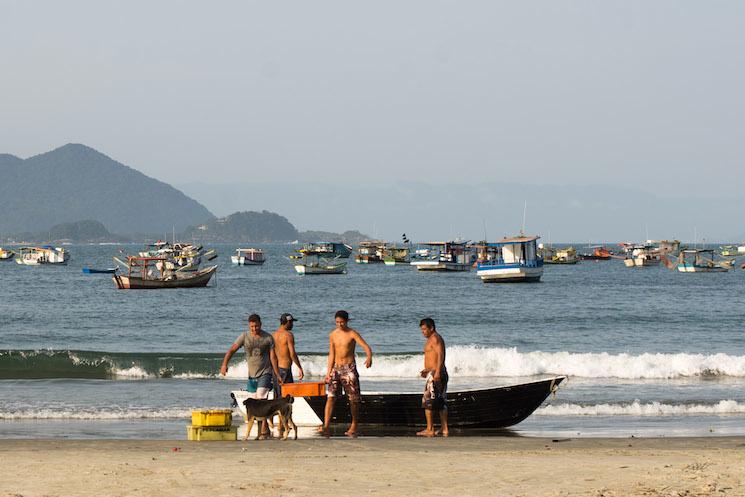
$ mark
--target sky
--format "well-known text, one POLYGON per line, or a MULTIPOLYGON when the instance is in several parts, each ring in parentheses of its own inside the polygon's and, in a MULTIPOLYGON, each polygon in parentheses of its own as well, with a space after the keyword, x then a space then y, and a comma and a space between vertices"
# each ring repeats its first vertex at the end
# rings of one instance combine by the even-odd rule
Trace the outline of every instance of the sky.
POLYGON ((105 2, 0 0, 0 151, 28 158, 70 142, 83 143, 149 175, 174 184, 228 185, 238 183, 261 188, 284 183, 327 183, 329 195, 346 186, 371 185, 378 189, 407 180, 434 185, 508 183, 548 187, 618 187, 639 190, 662 198, 709 199, 739 196, 745 183, 740 174, 745 143, 745 31, 745 3, 737 1, 534 1, 343 1, 105 2))

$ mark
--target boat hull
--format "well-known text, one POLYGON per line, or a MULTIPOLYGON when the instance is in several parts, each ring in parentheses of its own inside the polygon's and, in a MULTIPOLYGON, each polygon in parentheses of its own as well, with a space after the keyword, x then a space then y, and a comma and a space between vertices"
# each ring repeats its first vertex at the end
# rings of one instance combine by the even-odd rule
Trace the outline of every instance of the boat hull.
MULTIPOLYGON (((504 428, 520 423, 536 410, 566 377, 557 377, 519 385, 480 390, 447 393, 448 424, 452 428, 504 428)), ((364 425, 395 427, 408 427, 421 426, 424 422, 421 394, 372 394, 361 396, 360 409, 360 422, 364 425)), ((346 396, 338 398, 332 412, 331 424, 346 424, 351 422, 348 402, 346 396)), ((319 418, 323 418, 326 397, 305 397, 307 403, 319 418)))
POLYGON ((83 274, 112 274, 116 272, 118 268, 113 268, 99 269, 84 267, 82 270, 83 274))
POLYGON ((477 275, 486 283, 502 283, 525 282, 539 282, 543 272, 543 266, 533 267, 501 267, 479 266, 477 270, 477 275))
POLYGON ((452 272, 457 272, 470 271, 471 265, 469 264, 441 261, 412 261, 410 264, 416 267, 417 270, 422 271, 452 272))
POLYGON ((297 273, 301 275, 310 275, 333 274, 342 274, 346 273, 346 265, 333 266, 319 267, 299 264, 294 266, 297 273))
POLYGON ((176 278, 171 280, 151 279, 143 279, 140 277, 133 277, 115 274, 112 278, 118 289, 164 289, 205 287, 217 270, 217 266, 212 266, 194 273, 182 274, 178 274, 176 278))
POLYGON ((722 272, 726 272, 730 269, 724 267, 718 266, 698 266, 690 264, 678 264, 677 268, 679 272, 690 273, 705 273, 722 272))
POLYGON ((233 265, 238 265, 251 266, 262 265, 266 260, 254 260, 244 257, 231 256, 231 261, 233 265))

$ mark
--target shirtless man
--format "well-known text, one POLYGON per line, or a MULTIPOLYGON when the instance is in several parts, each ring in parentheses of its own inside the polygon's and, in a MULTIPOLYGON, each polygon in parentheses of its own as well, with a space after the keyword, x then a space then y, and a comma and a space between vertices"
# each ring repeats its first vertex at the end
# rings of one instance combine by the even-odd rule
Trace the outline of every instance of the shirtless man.
POLYGON ((435 323, 432 318, 425 318, 420 321, 420 329, 426 340, 424 348, 424 368, 419 374, 426 379, 426 383, 422 401, 422 406, 425 412, 427 428, 417 433, 418 436, 433 437, 439 433, 434 430, 433 410, 439 411, 441 426, 441 433, 445 438, 449 435, 446 399, 448 376, 445 364, 445 344, 443 339, 436 330, 435 323))
POLYGON ((372 364, 372 350, 357 331, 348 327, 349 316, 346 311, 341 310, 335 313, 336 328, 329 334, 329 350, 327 370, 325 381, 328 385, 328 393, 322 432, 326 437, 330 436, 329 425, 336 398, 342 394, 342 388, 348 397, 352 421, 345 435, 355 438, 358 434, 358 419, 360 396, 360 384, 355 359, 355 350, 357 343, 363 348, 367 356, 365 367, 370 368, 372 364))
POLYGON ((278 360, 279 378, 283 383, 293 383, 292 364, 294 363, 298 369, 298 379, 302 381, 304 373, 295 349, 294 335, 291 331, 296 320, 290 313, 285 313, 280 316, 280 326, 273 334, 275 346, 275 351, 278 360))

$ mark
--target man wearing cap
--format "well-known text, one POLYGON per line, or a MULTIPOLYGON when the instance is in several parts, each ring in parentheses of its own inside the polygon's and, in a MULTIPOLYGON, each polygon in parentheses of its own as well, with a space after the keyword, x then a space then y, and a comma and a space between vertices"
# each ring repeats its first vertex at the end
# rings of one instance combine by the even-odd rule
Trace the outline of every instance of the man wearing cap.
POLYGON ((278 361, 279 378, 282 383, 293 383, 292 364, 294 363, 298 369, 298 379, 302 381, 304 373, 295 349, 295 345, 294 334, 292 333, 293 325, 296 320, 290 313, 283 313, 280 317, 280 325, 273 335, 275 346, 275 351, 278 361))

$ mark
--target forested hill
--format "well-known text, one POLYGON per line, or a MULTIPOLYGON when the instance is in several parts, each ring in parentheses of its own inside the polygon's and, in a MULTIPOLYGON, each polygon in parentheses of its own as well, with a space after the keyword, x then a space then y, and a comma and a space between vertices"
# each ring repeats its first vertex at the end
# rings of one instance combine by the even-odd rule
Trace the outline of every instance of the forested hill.
POLYGON ((208 222, 215 217, 206 207, 168 184, 149 177, 89 147, 78 144, 69 144, 51 151, 24 160, 8 154, 0 154, 0 232, 7 233, 41 232, 61 223, 76 222, 83 219, 93 219, 102 223, 114 233, 158 233, 183 230, 188 226, 208 222))

